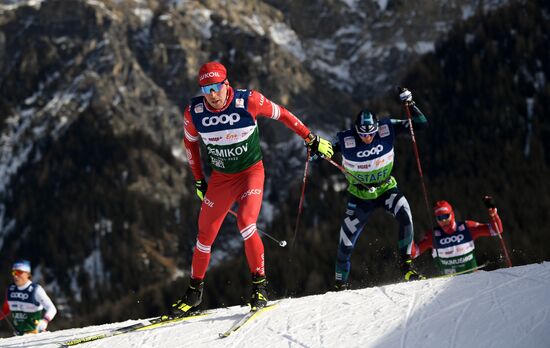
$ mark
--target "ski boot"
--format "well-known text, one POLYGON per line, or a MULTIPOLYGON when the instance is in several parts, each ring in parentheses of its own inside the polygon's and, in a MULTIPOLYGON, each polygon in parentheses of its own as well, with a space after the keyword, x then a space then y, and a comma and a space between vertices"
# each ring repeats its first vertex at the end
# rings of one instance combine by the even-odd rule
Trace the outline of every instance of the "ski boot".
POLYGON ((419 280, 423 280, 427 278, 420 274, 419 274, 413 265, 412 259, 407 259, 401 263, 400 267, 405 280, 408 281, 419 280))
POLYGON ((258 310, 266 306, 268 301, 267 294, 267 281, 266 276, 254 275, 252 279, 252 293, 250 301, 251 310, 254 311, 258 310))
POLYGON ((179 300, 175 303, 172 306, 171 312, 174 317, 180 317, 184 316, 188 313, 190 309, 197 306, 201 303, 202 299, 203 289, 204 284, 203 280, 190 278, 189 286, 187 290, 182 299, 179 300))
POLYGON ((339 280, 335 280, 334 287, 332 288, 336 291, 350 290, 350 284, 346 281, 339 280))

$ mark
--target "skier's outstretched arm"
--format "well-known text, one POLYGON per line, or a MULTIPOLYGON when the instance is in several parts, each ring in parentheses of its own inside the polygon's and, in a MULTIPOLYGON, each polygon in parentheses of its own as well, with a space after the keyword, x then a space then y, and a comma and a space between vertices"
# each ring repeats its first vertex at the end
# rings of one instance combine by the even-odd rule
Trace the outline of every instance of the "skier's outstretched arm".
POLYGON ((432 231, 426 231, 425 235, 419 243, 414 246, 413 251, 412 257, 415 258, 419 256, 428 250, 433 248, 432 235, 432 231))
POLYGON ((311 132, 295 115, 285 108, 271 101, 259 92, 253 90, 250 92, 250 96, 248 102, 248 110, 254 118, 258 116, 263 116, 282 122, 286 127, 290 129, 305 140, 311 132))
POLYGON ((496 236, 502 233, 503 229, 502 222, 498 214, 497 208, 492 197, 490 196, 483 197, 483 201, 485 205, 488 210, 488 214, 491 220, 491 223, 482 224, 477 222, 471 221, 469 222, 471 226, 468 226, 472 233, 472 237, 475 239, 482 236, 496 236))
POLYGON ((474 221, 468 220, 467 219, 466 224, 471 233, 473 239, 476 239, 480 237, 485 237, 496 236, 503 232, 502 223, 497 211, 497 208, 489 208, 488 212, 491 222, 489 223, 482 223, 474 221))
POLYGON ((259 116, 265 116, 282 122, 285 126, 293 131, 298 135, 303 138, 305 143, 314 153, 318 153, 329 158, 333 155, 333 151, 331 143, 325 139, 311 132, 305 124, 287 109, 271 101, 257 91, 251 91, 248 103, 248 110, 254 117, 259 116))
MULTIPOLYGON (((415 130, 428 128, 428 122, 426 117, 419 108, 413 100, 411 91, 403 88, 399 96, 401 100, 409 109, 411 113, 411 117, 413 126, 415 130)), ((410 121, 407 119, 396 119, 390 118, 391 122, 394 127, 396 134, 410 134, 410 121)))

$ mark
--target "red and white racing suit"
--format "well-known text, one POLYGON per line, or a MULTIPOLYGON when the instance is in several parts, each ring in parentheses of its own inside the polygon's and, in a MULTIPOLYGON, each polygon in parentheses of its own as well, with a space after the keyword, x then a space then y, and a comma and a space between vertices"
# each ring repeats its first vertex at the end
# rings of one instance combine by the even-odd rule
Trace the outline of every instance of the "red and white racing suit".
POLYGON ((204 180, 198 141, 200 137, 207 147, 209 163, 213 169, 199 215, 197 242, 193 253, 191 278, 203 280, 209 263, 212 245, 224 219, 234 202, 238 202, 237 221, 238 227, 245 244, 245 252, 251 274, 265 275, 263 242, 257 232, 256 223, 261 207, 264 182, 264 170, 259 141, 259 133, 256 120, 257 116, 265 116, 282 122, 302 138, 306 138, 310 131, 299 119, 283 107, 272 102, 257 91, 237 90, 229 87, 227 102, 222 109, 216 110, 209 106, 204 96, 193 98, 190 105, 186 107, 184 114, 184 128, 185 134, 184 143, 188 160, 195 180, 204 180))

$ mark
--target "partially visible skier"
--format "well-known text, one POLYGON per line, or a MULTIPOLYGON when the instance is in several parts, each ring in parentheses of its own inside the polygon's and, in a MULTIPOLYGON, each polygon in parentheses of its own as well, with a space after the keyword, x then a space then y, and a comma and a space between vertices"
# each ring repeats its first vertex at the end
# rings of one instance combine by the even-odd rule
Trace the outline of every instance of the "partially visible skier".
POLYGON ((497 236, 503 232, 502 223, 493 200, 491 196, 485 196, 483 200, 487 208, 491 223, 482 223, 470 220, 460 221, 456 221, 454 212, 452 207, 448 202, 443 200, 436 202, 433 209, 438 226, 433 231, 428 231, 423 238, 418 244, 416 249, 415 258, 426 251, 432 248, 432 255, 443 274, 451 274, 473 270, 478 266, 474 253, 475 246, 473 241, 480 237, 484 237, 497 236))
MULTIPOLYGON (((333 145, 334 151, 340 151, 342 155, 342 166, 356 178, 347 174, 349 198, 347 205, 346 213, 341 226, 336 260, 335 275, 335 290, 341 290, 350 288, 348 280, 351 267, 350 259, 355 245, 372 212, 380 207, 396 218, 399 224, 398 235, 398 247, 400 258, 400 267, 406 281, 424 278, 413 268, 411 256, 414 250, 412 213, 407 200, 397 186, 397 181, 391 174, 394 162, 394 142, 397 135, 410 135, 410 124, 409 120, 386 118, 379 120, 376 114, 368 109, 363 109, 356 117, 354 126, 337 134, 337 138, 333 145)), ((409 106, 413 114, 412 121, 415 128, 419 129, 427 127, 427 119, 413 101, 411 91, 403 89, 400 94, 401 101, 409 106)))
POLYGON ((303 139, 311 150, 330 157, 332 153, 331 143, 313 134, 298 118, 285 108, 273 102, 257 91, 244 89, 234 89, 228 81, 226 68, 219 62, 208 62, 199 69, 198 80, 203 95, 192 98, 184 113, 184 142, 188 160, 194 177, 197 194, 202 201, 198 222, 198 235, 193 255, 189 285, 183 297, 172 305, 173 315, 180 316, 201 303, 205 276, 210 258, 211 248, 226 215, 233 204, 238 202, 237 223, 244 244, 244 248, 252 280, 251 308, 256 309, 265 306, 267 302, 266 277, 264 262, 264 246, 255 226, 262 203, 264 180, 264 171, 257 120, 259 116, 267 117, 281 122, 303 139), (208 163, 212 168, 212 173, 207 184, 201 165, 202 160, 199 149, 199 139, 206 145, 208 163))
POLYGON ((55 306, 45 291, 39 284, 32 282, 31 265, 29 261, 25 260, 17 260, 12 267, 12 271, 13 283, 7 287, 6 297, 2 307, 0 320, 6 318, 9 320, 8 315, 11 314, 13 327, 18 335, 41 332, 46 331, 49 322, 55 317, 57 310, 55 306))

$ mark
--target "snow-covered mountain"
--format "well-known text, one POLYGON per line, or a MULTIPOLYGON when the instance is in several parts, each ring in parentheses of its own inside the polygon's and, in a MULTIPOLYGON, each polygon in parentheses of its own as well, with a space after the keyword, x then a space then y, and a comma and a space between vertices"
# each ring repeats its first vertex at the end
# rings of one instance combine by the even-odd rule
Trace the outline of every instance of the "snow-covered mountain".
MULTIPOLYGON (((217 336, 248 310, 244 306, 216 310, 213 314, 181 323, 149 330, 129 333, 84 344, 81 347, 155 348, 182 347, 312 347, 428 347, 513 348, 517 347, 544 348, 550 345, 550 301, 547 296, 550 285, 550 263, 542 263, 448 278, 419 281, 341 292, 329 292, 322 295, 284 299, 273 309, 261 314, 235 334, 221 340, 217 336)), ((125 322, 18 337, 0 339, 0 346, 5 348, 28 347, 54 348, 62 341, 101 333, 141 321, 130 320, 125 322)))

